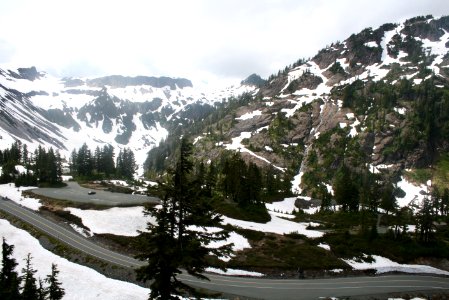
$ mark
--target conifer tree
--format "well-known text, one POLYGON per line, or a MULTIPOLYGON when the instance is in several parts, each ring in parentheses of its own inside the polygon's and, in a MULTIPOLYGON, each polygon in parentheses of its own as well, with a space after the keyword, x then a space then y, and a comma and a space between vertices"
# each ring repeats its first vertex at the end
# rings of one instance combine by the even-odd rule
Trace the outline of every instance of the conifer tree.
POLYGON ((20 298, 19 287, 20 283, 20 279, 15 269, 18 264, 14 258, 12 258, 12 254, 15 246, 7 244, 5 239, 3 237, 2 248, 2 268, 0 274, 0 299, 5 300, 15 300, 20 298))
POLYGON ((193 175, 193 164, 190 158, 192 151, 192 145, 183 137, 179 154, 175 168, 171 171, 165 183, 159 183, 159 187, 154 192, 161 198, 162 209, 147 209, 146 213, 156 218, 156 224, 148 223, 148 232, 141 235, 141 241, 139 245, 143 252, 137 258, 148 262, 149 264, 137 270, 139 280, 152 280, 150 299, 179 299, 174 296, 186 291, 194 294, 194 289, 179 281, 176 277, 183 269, 193 276, 203 279, 208 279, 202 274, 207 266, 206 256, 210 254, 220 256, 229 254, 231 244, 215 249, 211 249, 206 246, 214 241, 219 241, 227 238, 227 233, 223 231, 208 231, 206 227, 216 227, 220 221, 220 216, 212 212, 209 200, 201 195, 200 183, 193 175))
POLYGON ((37 300, 46 300, 47 298, 48 292, 44 285, 43 280, 39 278, 39 280, 38 295, 37 300))
POLYGON ((49 284, 47 291, 49 300, 58 300, 62 299, 65 294, 64 290, 61 286, 61 282, 59 281, 57 277, 59 273, 59 271, 56 264, 52 264, 51 274, 46 276, 48 277, 44 280, 49 284))
POLYGON ((31 254, 28 254, 26 260, 25 258, 26 263, 26 267, 21 271, 25 274, 22 277, 24 284, 23 289, 21 295, 21 299, 26 300, 34 300, 38 298, 38 289, 34 275, 37 271, 32 268, 31 261, 31 254))

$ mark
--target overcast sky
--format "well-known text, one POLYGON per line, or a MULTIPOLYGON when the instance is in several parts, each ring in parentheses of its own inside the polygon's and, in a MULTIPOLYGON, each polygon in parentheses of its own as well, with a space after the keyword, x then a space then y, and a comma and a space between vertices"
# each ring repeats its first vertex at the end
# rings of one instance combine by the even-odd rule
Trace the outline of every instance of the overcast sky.
POLYGON ((257 73, 266 78, 271 74, 302 57, 306 58, 314 56, 318 50, 333 42, 346 39, 350 34, 358 32, 367 27, 375 28, 387 22, 395 23, 414 16, 432 14, 436 16, 449 15, 449 0, 237 0, 128 0, 124 1, 104 0, 0 0, 0 64, 17 67, 34 65, 39 69, 58 76, 95 76, 115 74, 184 77, 195 80, 233 79, 240 80, 252 73, 257 73))

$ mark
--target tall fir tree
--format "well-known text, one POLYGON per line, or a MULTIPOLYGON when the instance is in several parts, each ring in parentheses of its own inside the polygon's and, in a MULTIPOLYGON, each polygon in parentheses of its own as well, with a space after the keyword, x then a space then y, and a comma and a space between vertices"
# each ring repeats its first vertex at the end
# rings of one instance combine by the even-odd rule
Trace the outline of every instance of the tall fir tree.
POLYGON ((15 269, 18 265, 16 261, 12 256, 14 248, 14 246, 7 244, 5 238, 3 238, 2 247, 2 268, 0 274, 0 299, 5 300, 13 300, 20 299, 19 286, 21 281, 19 276, 15 269))
POLYGON ((26 260, 25 258, 26 263, 26 267, 21 271, 25 274, 23 274, 22 279, 24 283, 23 288, 21 295, 21 299, 24 300, 34 300, 38 298, 38 289, 36 279, 33 275, 37 272, 33 268, 31 264, 31 254, 28 254, 26 260))
POLYGON ((159 187, 154 191, 161 199, 162 209, 147 209, 145 213, 152 216, 157 220, 155 225, 148 223, 148 232, 142 234, 142 239, 140 243, 141 254, 136 257, 147 262, 149 264, 137 270, 138 278, 144 281, 152 279, 150 299, 179 299, 173 295, 179 295, 186 291, 195 294, 195 290, 177 279, 177 275, 181 273, 181 268, 197 278, 208 279, 202 274, 208 265, 207 256, 211 254, 218 256, 228 255, 230 251, 230 243, 216 249, 206 247, 212 242, 224 240, 227 236, 227 232, 207 229, 209 227, 216 227, 220 221, 219 215, 212 212, 210 201, 202 195, 200 186, 202 181, 197 179, 193 174, 193 164, 191 160, 192 146, 184 137, 181 141, 180 151, 176 165, 165 182, 159 183, 159 187))
POLYGON ((62 299, 65 294, 64 290, 61 286, 61 282, 59 281, 57 277, 58 277, 59 271, 56 264, 52 264, 51 273, 51 274, 47 276, 45 280, 49 285, 47 289, 48 299, 49 300, 58 300, 62 299))

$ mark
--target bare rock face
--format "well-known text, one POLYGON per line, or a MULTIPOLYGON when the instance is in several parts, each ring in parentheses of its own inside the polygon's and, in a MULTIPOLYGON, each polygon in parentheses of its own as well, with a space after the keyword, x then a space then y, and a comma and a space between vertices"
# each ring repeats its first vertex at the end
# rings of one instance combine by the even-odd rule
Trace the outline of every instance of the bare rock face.
POLYGON ((260 92, 261 97, 273 97, 279 94, 281 90, 285 87, 288 82, 287 76, 286 75, 282 75, 277 77, 267 84, 265 86, 260 92))
POLYGON ((292 93, 293 93, 298 90, 305 88, 312 90, 317 88, 319 84, 323 82, 322 78, 317 76, 310 73, 304 73, 301 77, 290 82, 290 83, 286 89, 287 92, 292 93))

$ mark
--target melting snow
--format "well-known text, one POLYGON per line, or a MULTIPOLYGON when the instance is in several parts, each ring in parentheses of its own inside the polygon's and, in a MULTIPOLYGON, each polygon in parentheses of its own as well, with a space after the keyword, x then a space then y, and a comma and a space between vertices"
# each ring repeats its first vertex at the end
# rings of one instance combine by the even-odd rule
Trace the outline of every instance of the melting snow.
POLYGON ((445 275, 449 275, 449 272, 445 271, 439 269, 424 265, 419 265, 401 264, 391 261, 390 259, 375 255, 372 255, 374 261, 370 263, 366 262, 359 262, 355 259, 349 260, 343 260, 355 269, 360 270, 375 269, 377 274, 380 274, 388 272, 396 272, 415 273, 424 273, 445 275))
POLYGON ((23 206, 36 211, 42 206, 39 201, 39 199, 22 197, 22 191, 33 189, 36 189, 36 187, 22 187, 16 188, 14 184, 15 183, 7 183, 9 184, 4 184, 0 185, 0 195, 4 197, 6 197, 15 202, 23 206))
POLYGON ((401 181, 397 182, 397 186, 403 190, 406 194, 403 198, 397 198, 398 205, 401 207, 404 207, 408 205, 413 201, 417 201, 421 202, 424 198, 426 193, 427 193, 427 187, 428 186, 424 185, 417 186, 412 183, 408 181, 403 177, 401 177, 401 181))
POLYGON ((223 219, 223 224, 230 224, 241 228, 254 230, 264 232, 269 232, 278 234, 299 233, 311 238, 316 238, 320 237, 324 235, 324 233, 319 231, 305 229, 310 223, 299 223, 283 219, 270 212, 271 220, 266 223, 259 223, 240 220, 235 219, 224 216, 223 219))
POLYGON ((35 238, 25 231, 12 226, 7 220, 0 219, 0 236, 5 238, 8 243, 15 246, 13 256, 19 265, 15 270, 20 270, 25 267, 25 263, 24 259, 32 249, 32 262, 33 268, 38 270, 34 277, 44 279, 51 271, 51 267, 52 263, 56 264, 60 273, 58 275, 66 294, 63 299, 71 300, 86 299, 112 299, 119 300, 136 299, 147 300, 150 290, 131 283, 108 278, 94 270, 87 267, 76 264, 58 256, 43 248, 35 238))
POLYGON ((272 212, 277 212, 287 214, 292 214, 297 211, 298 211, 298 209, 295 205, 296 197, 292 197, 290 198, 285 198, 284 200, 276 202, 270 203, 266 203, 265 205, 268 210, 272 212))
POLYGON ((147 226, 147 221, 155 221, 152 217, 143 215, 144 206, 139 206, 135 207, 116 207, 104 210, 83 210, 76 208, 66 208, 70 213, 81 218, 84 225, 90 229, 92 233, 101 234, 107 233, 112 234, 126 236, 137 236, 139 231, 145 231, 147 226))
POLYGON ((225 271, 216 268, 208 267, 207 269, 206 267, 206 272, 214 273, 223 275, 232 276, 245 276, 260 277, 264 276, 264 274, 257 272, 243 270, 235 269, 229 269, 229 268, 225 271))
POLYGON ((247 113, 235 119, 238 120, 246 120, 254 118, 255 116, 259 116, 262 115, 262 111, 258 110, 255 110, 255 111, 247 113))

